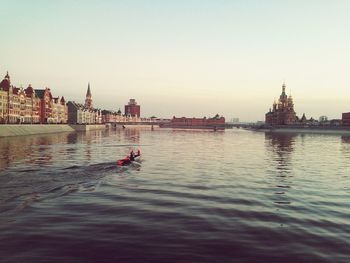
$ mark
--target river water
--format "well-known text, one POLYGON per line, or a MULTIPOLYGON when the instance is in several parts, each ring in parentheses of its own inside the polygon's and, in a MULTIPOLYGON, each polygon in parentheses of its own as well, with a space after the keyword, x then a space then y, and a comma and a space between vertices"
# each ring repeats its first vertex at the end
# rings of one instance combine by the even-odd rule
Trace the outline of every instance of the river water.
POLYGON ((0 262, 236 262, 350 262, 350 138, 337 135, 295 134, 284 134, 255 132, 238 129, 219 131, 127 128, 123 130, 102 131, 7 138, 0 138, 0 262), (127 167, 116 167, 116 160, 122 158, 132 149, 142 149, 142 159, 127 167))

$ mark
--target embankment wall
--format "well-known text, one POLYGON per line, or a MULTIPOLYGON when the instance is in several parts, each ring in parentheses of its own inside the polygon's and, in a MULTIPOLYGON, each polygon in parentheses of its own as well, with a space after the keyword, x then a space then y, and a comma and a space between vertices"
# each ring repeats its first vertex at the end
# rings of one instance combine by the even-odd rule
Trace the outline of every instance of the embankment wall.
POLYGON ((62 124, 54 125, 56 124, 48 125, 42 125, 38 124, 32 125, 28 124, 12 125, 1 124, 0 127, 0 137, 18 136, 29 135, 39 134, 56 133, 65 132, 84 131, 97 130, 101 129, 105 129, 106 125, 74 125, 62 124))

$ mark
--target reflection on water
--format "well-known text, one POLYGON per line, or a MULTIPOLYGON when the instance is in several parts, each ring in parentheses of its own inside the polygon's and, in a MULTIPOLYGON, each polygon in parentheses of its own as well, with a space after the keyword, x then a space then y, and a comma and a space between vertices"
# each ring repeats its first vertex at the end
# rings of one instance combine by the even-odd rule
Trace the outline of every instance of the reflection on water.
POLYGON ((83 149, 86 160, 91 160, 91 147, 88 145, 99 143, 101 142, 102 135, 104 135, 105 131, 97 130, 96 131, 84 132, 62 133, 42 135, 35 135, 15 137, 8 137, 0 138, 0 169, 6 169, 12 165, 21 164, 44 166, 48 166, 52 164, 55 157, 55 155, 74 155, 78 149, 75 145, 80 144, 84 144, 87 146, 83 149))
POLYGON ((341 136, 341 139, 342 143, 350 143, 350 136, 341 136))
POLYGON ((125 130, 125 136, 126 136, 134 143, 139 143, 140 141, 140 129, 136 129, 130 128, 125 130))
POLYGON ((51 152, 47 150, 47 145, 60 144, 67 144, 70 135, 66 133, 60 133, 53 135, 36 135, 30 136, 12 137, 0 138, 0 168, 5 169, 14 163, 18 163, 27 162, 33 164, 41 165, 46 163, 50 163, 53 157, 51 152), (33 152, 33 146, 37 146, 33 152), (38 155, 41 158, 37 158, 38 155))
POLYGON ((127 128, 123 129, 82 133, 68 133, 0 139, 0 254, 6 262, 194 262, 202 263, 233 262, 349 262, 350 230, 349 216, 350 174, 350 145, 347 139, 339 136, 303 135, 252 132, 240 129, 228 130, 220 132, 189 130, 127 128), (141 160, 127 167, 117 167, 116 161, 132 150, 140 147, 143 153, 141 160))
POLYGON ((284 172, 289 172, 288 166, 289 168, 291 164, 291 156, 293 152, 294 142, 295 144, 295 139, 297 135, 293 134, 273 133, 265 133, 265 139, 267 143, 268 153, 269 151, 272 155, 272 159, 276 161, 276 169, 280 171, 282 176, 284 172))
POLYGON ((273 167, 272 172, 274 180, 274 184, 275 188, 274 192, 275 196, 273 198, 275 204, 286 205, 292 204, 287 194, 292 186, 292 179, 293 175, 292 170, 293 163, 292 162, 292 156, 294 148, 295 140, 297 135, 288 133, 287 134, 281 133, 265 133, 265 144, 271 160, 273 167))
POLYGON ((343 154, 346 158, 350 159, 350 136, 342 136, 341 139, 341 149, 343 154))

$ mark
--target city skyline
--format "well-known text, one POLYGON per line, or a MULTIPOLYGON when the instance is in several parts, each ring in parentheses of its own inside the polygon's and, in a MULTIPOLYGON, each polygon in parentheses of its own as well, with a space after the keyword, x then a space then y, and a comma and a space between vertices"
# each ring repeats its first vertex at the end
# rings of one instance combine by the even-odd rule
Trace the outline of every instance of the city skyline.
POLYGON ((142 115, 146 117, 154 115, 161 117, 184 116, 193 117, 214 116, 217 112, 229 119, 237 116, 243 121, 263 120, 274 99, 279 95, 282 83, 286 82, 288 95, 292 90, 297 114, 316 118, 324 114, 331 118, 341 118, 341 113, 349 111, 350 91, 348 78, 350 39, 347 33, 350 20, 346 12, 350 6, 347 1, 285 1, 281 3, 277 1, 214 1, 153 1, 149 3, 137 1, 124 2, 64 1, 48 3, 44 1, 13 1, 2 3, 0 32, 4 37, 1 42, 0 75, 9 71, 14 85, 26 87, 30 84, 37 88, 50 87, 70 100, 80 101, 84 96, 88 82, 90 82, 95 104, 105 108, 119 110, 130 98, 134 98, 143 105, 142 115), (16 20, 12 17, 15 12, 16 20))

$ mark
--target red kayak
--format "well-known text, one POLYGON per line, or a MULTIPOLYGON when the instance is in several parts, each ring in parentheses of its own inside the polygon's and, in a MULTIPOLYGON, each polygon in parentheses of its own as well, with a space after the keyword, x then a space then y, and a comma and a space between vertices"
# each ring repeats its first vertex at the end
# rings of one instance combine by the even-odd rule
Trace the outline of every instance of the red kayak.
POLYGON ((141 156, 141 152, 139 148, 136 155, 135 153, 134 155, 134 153, 133 149, 130 153, 130 155, 128 155, 123 159, 118 160, 117 163, 118 166, 125 166, 130 164, 134 161, 136 160, 134 159, 141 156))

